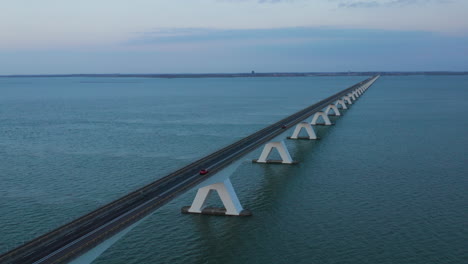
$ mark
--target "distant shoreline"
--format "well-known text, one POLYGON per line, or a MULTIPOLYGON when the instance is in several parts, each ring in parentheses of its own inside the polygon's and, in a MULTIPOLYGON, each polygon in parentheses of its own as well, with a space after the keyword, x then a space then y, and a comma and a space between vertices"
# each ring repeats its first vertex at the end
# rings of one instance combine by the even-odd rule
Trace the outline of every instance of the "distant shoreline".
POLYGON ((284 72, 270 73, 217 73, 195 74, 120 74, 54 74, 32 75, 0 75, 0 78, 21 78, 54 77, 88 77, 111 78, 225 78, 248 77, 298 77, 321 76, 371 76, 375 75, 390 76, 426 75, 468 75, 468 71, 461 72, 441 71, 430 71, 426 72, 294 72, 288 73, 284 72))

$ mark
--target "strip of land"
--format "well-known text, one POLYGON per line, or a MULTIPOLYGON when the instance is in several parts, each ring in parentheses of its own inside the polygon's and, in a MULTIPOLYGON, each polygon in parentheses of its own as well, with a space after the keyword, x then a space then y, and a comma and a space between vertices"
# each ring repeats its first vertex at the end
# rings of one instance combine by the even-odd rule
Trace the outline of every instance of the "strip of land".
POLYGON ((468 75, 468 71, 459 72, 449 71, 430 71, 408 72, 380 72, 377 71, 373 72, 281 72, 259 73, 254 72, 248 73, 214 73, 194 74, 188 73, 166 74, 55 74, 33 75, 0 75, 0 77, 7 78, 28 78, 35 77, 33 78, 42 77, 83 77, 132 78, 224 78, 247 77, 297 77, 320 76, 373 76, 377 75, 386 76, 397 76, 420 75, 468 75))

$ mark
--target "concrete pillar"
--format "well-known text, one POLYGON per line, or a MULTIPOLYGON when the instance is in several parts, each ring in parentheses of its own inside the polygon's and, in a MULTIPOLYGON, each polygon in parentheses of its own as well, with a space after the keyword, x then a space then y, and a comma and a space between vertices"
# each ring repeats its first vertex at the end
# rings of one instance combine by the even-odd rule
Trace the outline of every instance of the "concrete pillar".
POLYGON ((341 106, 341 108, 346 110, 347 109, 349 108, 347 107, 345 101, 342 99, 338 99, 340 100, 337 100, 335 104, 337 107, 341 106))
POLYGON ((348 96, 344 96, 343 98, 344 102, 345 100, 347 104, 351 105, 352 103, 351 98, 348 96))
POLYGON ((317 122, 320 117, 324 120, 324 123, 322 125, 332 125, 332 124, 328 116, 325 112, 316 112, 311 122, 311 125, 320 125, 322 124, 318 124, 317 122))
POLYGON ((338 109, 336 105, 332 104, 329 104, 331 105, 327 106, 326 110, 324 112, 328 115, 330 115, 330 111, 333 110, 334 114, 337 116, 341 116, 341 114, 338 109))
POLYGON ((258 160, 254 160, 254 162, 259 163, 274 163, 291 164, 295 163, 292 159, 288 150, 283 140, 279 142, 270 142, 266 144, 258 160), (273 149, 277 149, 282 159, 281 161, 268 161, 267 159, 273 149))
POLYGON ((306 122, 302 122, 298 124, 297 124, 295 129, 291 137, 287 137, 290 139, 308 139, 312 140, 314 139, 318 139, 314 130, 310 123, 306 122), (305 138, 300 138, 299 135, 302 129, 306 129, 305 130, 309 136, 305 138))
POLYGON ((226 210, 224 215, 233 215, 237 216, 241 214, 244 210, 242 207, 229 178, 227 178, 222 182, 211 184, 206 186, 199 189, 192 204, 188 210, 188 213, 201 213, 206 206, 206 202, 211 193, 215 191, 217 192, 226 210))

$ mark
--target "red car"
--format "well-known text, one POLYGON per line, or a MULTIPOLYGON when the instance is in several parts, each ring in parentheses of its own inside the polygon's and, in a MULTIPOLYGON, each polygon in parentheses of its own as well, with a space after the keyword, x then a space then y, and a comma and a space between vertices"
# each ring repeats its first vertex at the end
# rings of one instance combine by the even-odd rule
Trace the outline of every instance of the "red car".
POLYGON ((199 174, 202 175, 204 175, 208 173, 209 171, 207 169, 204 169, 200 170, 199 174))

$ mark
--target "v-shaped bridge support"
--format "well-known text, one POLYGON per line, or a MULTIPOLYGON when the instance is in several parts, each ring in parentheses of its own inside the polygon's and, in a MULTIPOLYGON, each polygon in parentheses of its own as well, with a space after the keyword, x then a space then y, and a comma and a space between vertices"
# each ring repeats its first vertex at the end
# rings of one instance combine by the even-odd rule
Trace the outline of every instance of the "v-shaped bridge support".
POLYGON ((344 102, 345 100, 347 104, 350 105, 352 104, 351 97, 347 96, 344 96, 343 98, 344 102))
POLYGON ((258 163, 266 163, 287 164, 294 164, 298 162, 293 161, 285 144, 283 140, 279 142, 270 142, 266 144, 258 160, 253 160, 253 162, 258 163), (280 155, 282 160, 267 160, 268 157, 271 153, 273 149, 277 149, 280 155))
POLYGON ((314 130, 310 123, 306 122, 302 122, 298 124, 297 124, 295 129, 291 137, 288 137, 288 139, 307 139, 311 140, 318 139, 314 130), (308 135, 307 137, 299 137, 300 132, 304 129, 308 135))
POLYGON ((243 209, 241 204, 233 187, 229 178, 227 178, 222 182, 211 184, 206 186, 199 189, 198 190, 194 200, 190 207, 185 207, 181 210, 185 213, 192 213, 220 215, 245 216, 251 215, 250 211, 243 209), (225 208, 220 208, 206 207, 206 202, 210 195, 215 192, 218 194, 225 208))
POLYGON ((346 110, 347 109, 349 108, 347 107, 345 102, 343 98, 343 100, 339 99, 341 100, 337 100, 335 104, 337 107, 341 106, 341 108, 346 110))
POLYGON ((333 125, 328 116, 325 112, 316 112, 313 117, 311 123, 311 125, 333 125), (324 122, 325 123, 317 123, 317 122, 319 118, 322 118, 324 122))
POLYGON ((220 171, 215 175, 209 178, 197 186, 198 190, 196 195, 191 205, 192 206, 186 206, 182 208, 182 213, 205 214, 213 215, 246 216, 252 215, 250 211, 243 208, 241 204, 230 180, 230 177, 244 161, 238 160, 220 171), (206 207, 209 196, 218 194, 224 206, 223 208, 211 207, 206 207))
POLYGON ((336 117, 337 116, 341 116, 341 114, 336 105, 332 104, 331 104, 326 108, 325 113, 328 115, 330 115, 330 113, 333 109, 333 111, 336 117))

